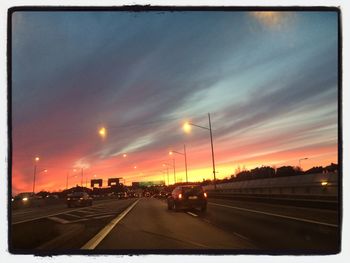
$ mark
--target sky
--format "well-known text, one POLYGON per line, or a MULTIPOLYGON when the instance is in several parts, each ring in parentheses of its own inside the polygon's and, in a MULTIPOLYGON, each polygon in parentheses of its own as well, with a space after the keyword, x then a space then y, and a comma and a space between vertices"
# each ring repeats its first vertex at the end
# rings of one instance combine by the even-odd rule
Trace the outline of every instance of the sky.
POLYGON ((309 158, 301 161, 302 169, 338 163, 338 106, 338 35, 337 12, 124 12, 15 12, 12 17, 12 187, 14 193, 32 191, 34 168, 36 166, 36 191, 45 190, 51 191, 66 189, 67 177, 69 188, 80 183, 83 170, 83 181, 101 177, 106 183, 107 178, 122 177, 126 184, 136 181, 167 180, 167 166, 169 174, 169 184, 174 182, 173 157, 175 161, 176 181, 185 181, 184 155, 178 154, 168 155, 171 149, 181 153, 186 144, 189 181, 200 181, 213 178, 209 131, 193 126, 190 133, 183 132, 182 125, 187 121, 208 128, 208 112, 211 117, 217 178, 229 177, 239 168, 251 169, 263 165, 278 167, 285 165, 298 166, 300 158, 309 158), (107 133, 103 139, 98 132, 104 126, 107 133))

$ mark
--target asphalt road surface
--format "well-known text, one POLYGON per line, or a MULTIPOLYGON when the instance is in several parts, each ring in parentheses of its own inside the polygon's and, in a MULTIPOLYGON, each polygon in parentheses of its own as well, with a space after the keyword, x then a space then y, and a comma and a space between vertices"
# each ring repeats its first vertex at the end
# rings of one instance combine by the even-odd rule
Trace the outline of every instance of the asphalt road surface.
POLYGON ((14 238, 13 247, 21 249, 43 249, 57 251, 64 249, 92 250, 96 252, 111 251, 139 250, 144 253, 148 250, 178 251, 195 250, 202 251, 219 250, 246 251, 274 253, 298 254, 311 253, 336 253, 339 249, 339 239, 338 212, 333 210, 306 208, 254 202, 214 199, 208 199, 208 211, 204 213, 196 210, 175 212, 167 210, 166 201, 153 198, 141 198, 137 199, 95 201, 92 207, 74 208, 67 208, 63 205, 15 211, 12 215, 12 226, 14 238), (47 233, 39 239, 27 239, 33 233, 47 233))

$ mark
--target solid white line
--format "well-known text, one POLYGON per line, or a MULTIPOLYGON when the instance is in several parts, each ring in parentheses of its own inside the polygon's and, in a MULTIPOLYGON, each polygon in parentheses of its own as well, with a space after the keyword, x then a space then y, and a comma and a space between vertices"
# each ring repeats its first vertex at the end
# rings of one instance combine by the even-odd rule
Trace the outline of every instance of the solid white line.
POLYGON ((209 202, 209 204, 224 207, 235 209, 243 211, 247 211, 249 212, 267 215, 277 217, 294 220, 304 222, 310 223, 327 226, 332 227, 338 227, 338 225, 334 224, 330 224, 328 223, 311 220, 307 219, 299 218, 288 216, 277 214, 266 212, 254 210, 238 207, 231 206, 227 205, 220 204, 209 202))
POLYGON ((195 217, 199 216, 195 214, 190 212, 186 212, 189 214, 195 217))
POLYGON ((98 233, 84 245, 81 249, 87 249, 91 250, 96 248, 96 247, 110 232, 128 213, 132 210, 134 206, 138 203, 139 199, 126 209, 109 223, 98 233))

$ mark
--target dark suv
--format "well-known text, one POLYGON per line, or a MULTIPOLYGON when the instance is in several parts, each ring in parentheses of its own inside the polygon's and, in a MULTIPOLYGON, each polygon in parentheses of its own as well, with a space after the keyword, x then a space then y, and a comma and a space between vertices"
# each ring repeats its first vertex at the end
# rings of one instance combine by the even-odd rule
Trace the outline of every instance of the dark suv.
POLYGON ((185 209, 200 208, 201 211, 206 211, 207 207, 207 194, 205 193, 203 188, 199 185, 187 185, 183 186, 179 186, 174 189, 171 194, 167 199, 168 207, 169 210, 175 209, 176 210, 185 209))
POLYGON ((91 206, 92 204, 92 197, 91 197, 85 192, 73 192, 75 193, 68 194, 66 199, 67 205, 68 207, 83 206, 91 206))

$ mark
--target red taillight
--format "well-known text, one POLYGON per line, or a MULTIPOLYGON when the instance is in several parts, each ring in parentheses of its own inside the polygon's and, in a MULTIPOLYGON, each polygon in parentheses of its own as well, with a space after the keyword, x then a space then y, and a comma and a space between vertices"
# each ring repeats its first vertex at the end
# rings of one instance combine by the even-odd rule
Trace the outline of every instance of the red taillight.
POLYGON ((204 192, 204 197, 207 198, 207 193, 204 192))
POLYGON ((180 200, 182 198, 182 194, 179 194, 178 197, 180 200))

